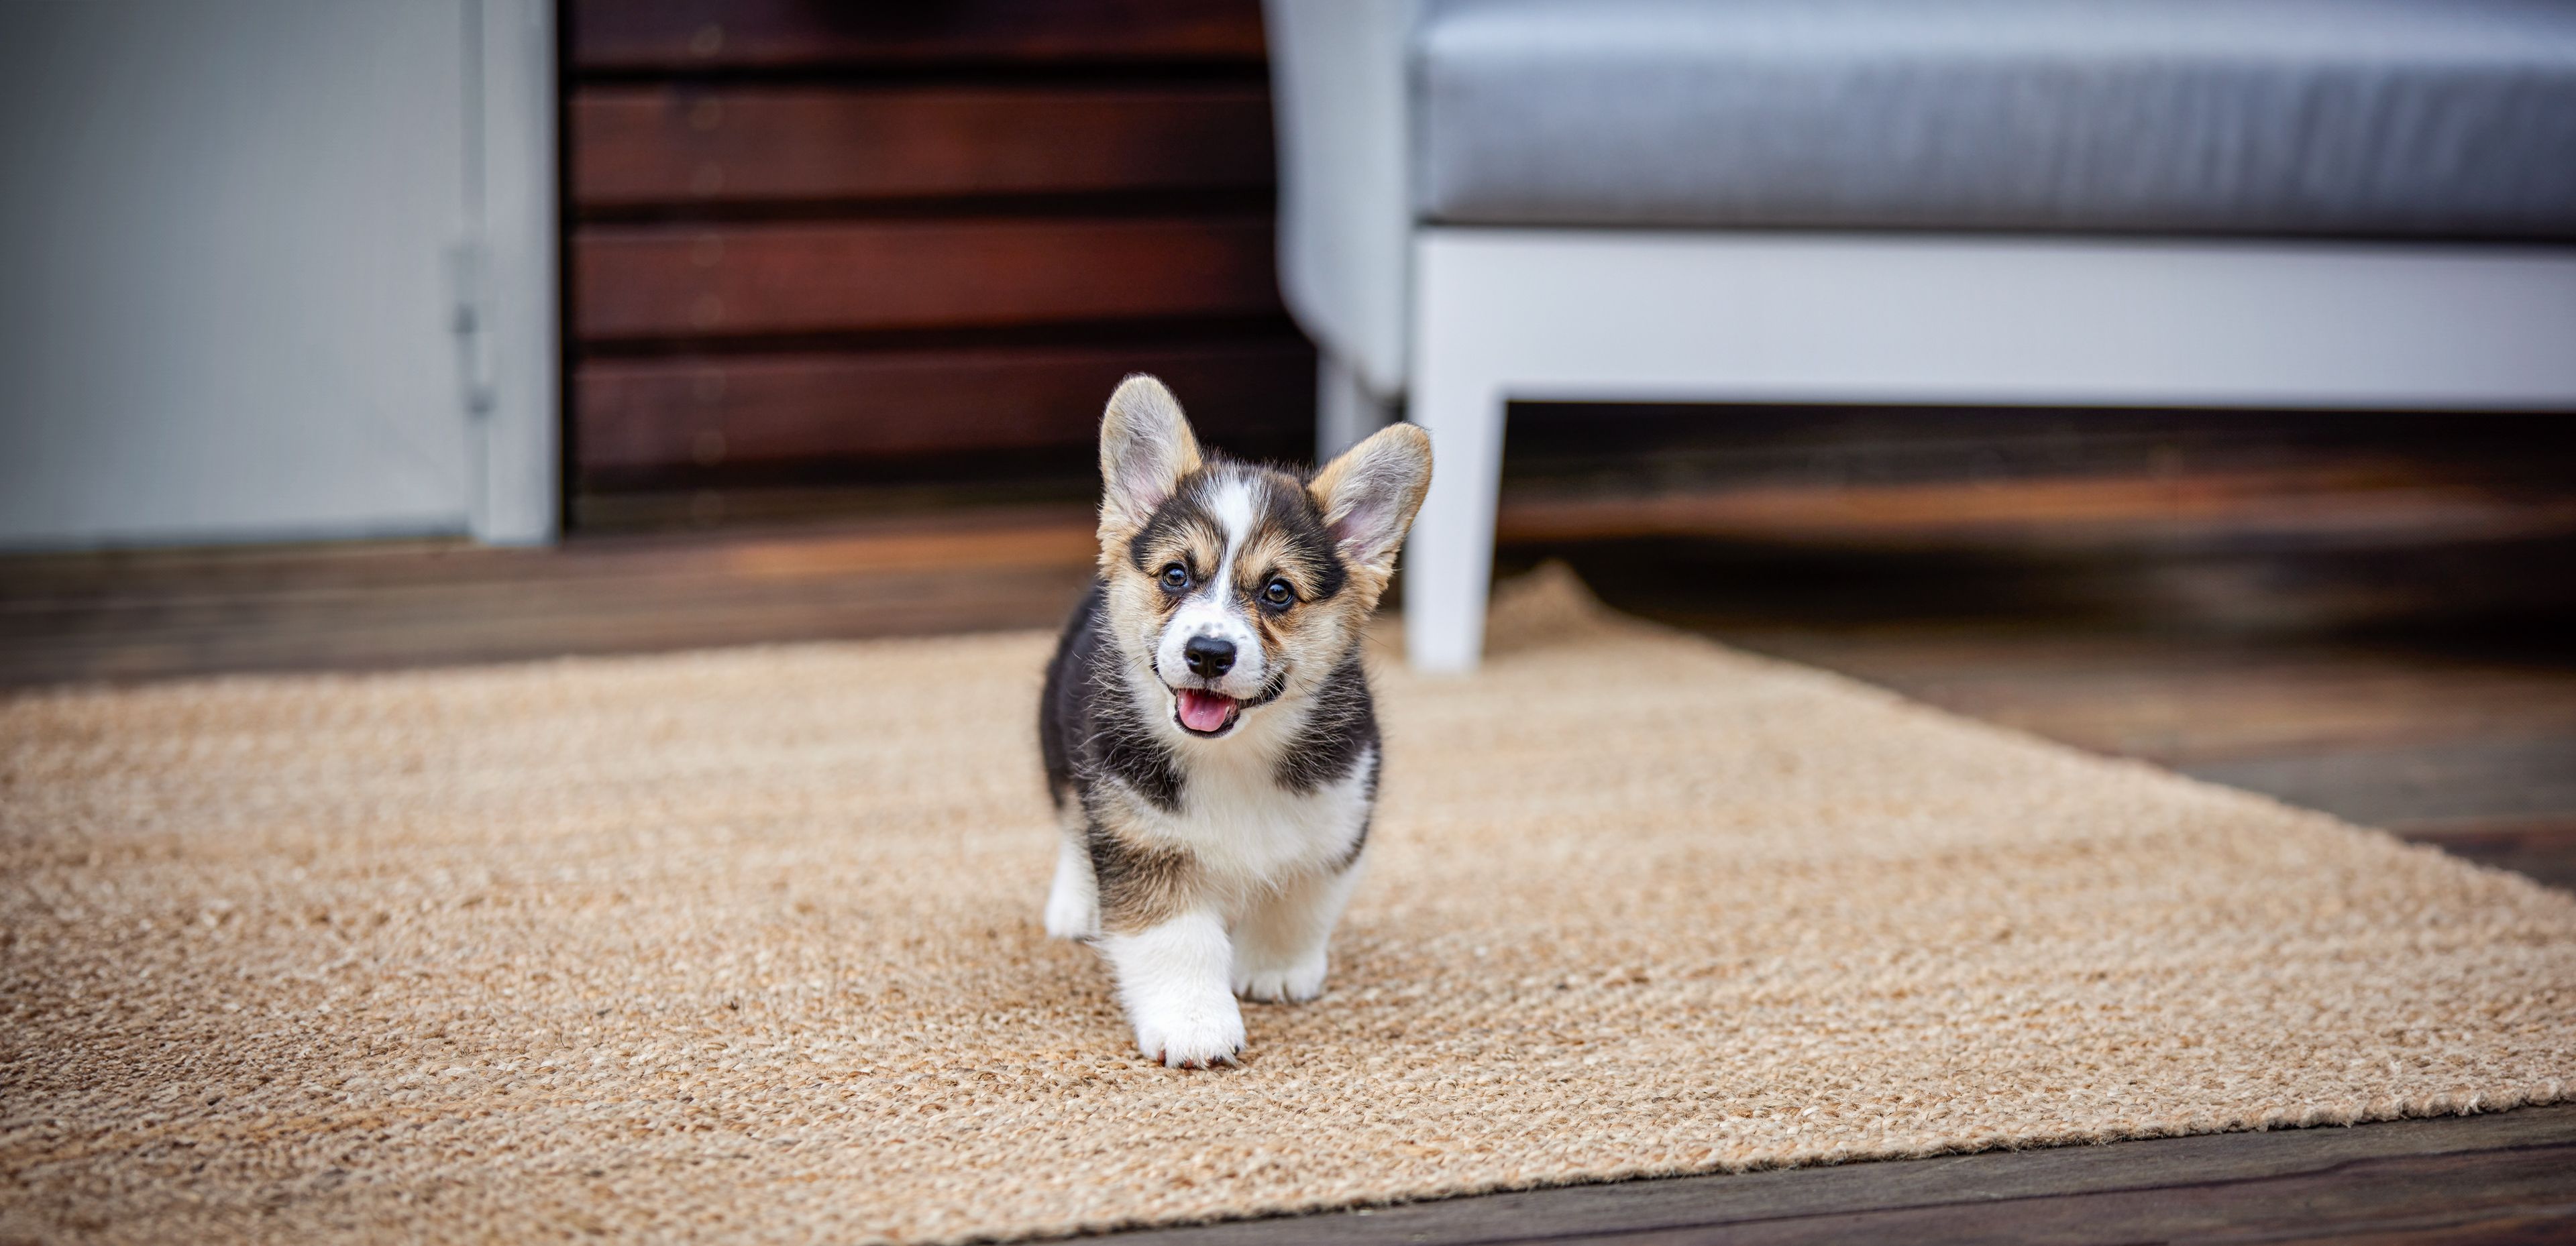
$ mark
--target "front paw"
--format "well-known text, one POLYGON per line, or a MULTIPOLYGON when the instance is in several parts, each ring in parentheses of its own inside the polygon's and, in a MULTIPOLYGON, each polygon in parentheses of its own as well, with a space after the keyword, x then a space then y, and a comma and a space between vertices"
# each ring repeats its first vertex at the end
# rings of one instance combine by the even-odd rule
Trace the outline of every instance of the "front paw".
POLYGON ((1058 887, 1050 895, 1044 910, 1044 925, 1047 934, 1052 938, 1074 941, 1088 940, 1098 934, 1098 917, 1096 904, 1090 895, 1077 893, 1068 888, 1058 887))
POLYGON ((1173 1068, 1209 1068, 1219 1063, 1234 1064, 1247 1041, 1240 1011, 1232 998, 1220 997, 1198 1006, 1141 1011, 1133 1019, 1138 1050, 1145 1057, 1173 1068))
POLYGON ((1276 1003, 1304 1003, 1320 997, 1327 974, 1327 962, 1325 956, 1318 955, 1287 965, 1267 964, 1236 967, 1232 976, 1234 993, 1246 1000, 1276 1003))

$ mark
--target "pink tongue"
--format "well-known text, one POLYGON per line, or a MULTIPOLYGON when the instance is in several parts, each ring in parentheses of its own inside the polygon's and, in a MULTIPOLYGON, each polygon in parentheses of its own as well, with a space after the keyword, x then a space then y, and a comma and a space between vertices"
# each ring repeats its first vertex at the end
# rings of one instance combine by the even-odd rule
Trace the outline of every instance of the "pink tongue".
POLYGON ((1230 698, 1197 689, 1178 690, 1178 704, 1179 716, 1184 725, 1195 731, 1210 732, 1221 729, 1232 710, 1233 702, 1230 698))

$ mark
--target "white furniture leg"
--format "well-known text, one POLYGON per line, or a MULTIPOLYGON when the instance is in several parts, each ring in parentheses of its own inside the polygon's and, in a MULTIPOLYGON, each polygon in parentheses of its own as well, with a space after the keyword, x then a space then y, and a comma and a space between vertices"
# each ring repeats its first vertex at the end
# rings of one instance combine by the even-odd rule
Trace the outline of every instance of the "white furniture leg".
POLYGON ((1471 672, 1481 657, 1492 560, 1503 443, 1504 391, 1480 330, 1486 318, 1458 304, 1464 292, 1443 258, 1426 250, 1418 254, 1414 328, 1415 379, 1410 400, 1410 419, 1431 435, 1434 467, 1431 486, 1401 555, 1407 662, 1415 670, 1431 673, 1471 672))
POLYGON ((1320 465, 1394 421, 1393 404, 1368 391, 1359 381, 1356 371, 1328 352, 1319 352, 1317 384, 1317 442, 1314 461, 1320 465))
POLYGON ((1411 418, 1432 434, 1435 477, 1404 554, 1406 632, 1411 665, 1434 673, 1470 670, 1480 657, 1507 400, 2008 405, 2569 412, 2576 399, 2576 247, 2106 238, 1426 228, 1416 235, 1411 418))

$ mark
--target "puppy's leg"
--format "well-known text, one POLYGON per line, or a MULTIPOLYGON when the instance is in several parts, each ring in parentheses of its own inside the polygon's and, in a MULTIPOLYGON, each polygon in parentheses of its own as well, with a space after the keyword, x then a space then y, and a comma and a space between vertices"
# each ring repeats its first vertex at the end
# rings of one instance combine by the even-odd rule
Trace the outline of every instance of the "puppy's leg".
POLYGON ((1172 1067, 1202 1067, 1234 1062, 1246 1039, 1241 1014, 1227 980, 1232 951, 1223 922, 1212 913, 1193 911, 1135 933, 1103 935, 1096 944, 1111 964, 1124 1010, 1133 1027, 1139 1052, 1172 1067))
POLYGON ((1355 862, 1336 873, 1299 879, 1251 909, 1237 927, 1231 976, 1233 991, 1247 999, 1270 1002, 1305 1002, 1320 995, 1328 970, 1327 944, 1356 881, 1359 865, 1355 862))
POLYGON ((1078 826, 1068 827, 1060 837, 1056 868, 1044 912, 1045 930, 1051 937, 1070 940, 1084 940, 1098 933, 1098 905, 1093 863, 1078 826))

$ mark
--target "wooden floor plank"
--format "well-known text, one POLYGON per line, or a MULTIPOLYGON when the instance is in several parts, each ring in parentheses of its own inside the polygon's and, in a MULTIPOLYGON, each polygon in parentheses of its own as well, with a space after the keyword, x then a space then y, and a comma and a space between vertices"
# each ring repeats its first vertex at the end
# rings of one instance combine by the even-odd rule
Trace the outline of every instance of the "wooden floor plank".
POLYGON ((2397 826, 2428 820, 2534 818, 2576 807, 2576 733, 2536 738, 2489 737, 2452 741, 2422 741, 2410 747, 2379 746, 2203 762, 2183 768, 2195 778, 2272 793, 2289 802, 2323 810, 2370 825, 2397 826))
POLYGON ((1528 543, 1671 536, 1841 543, 1860 537, 1884 546, 1937 547, 1969 538, 2003 535, 2050 545, 2097 546, 2105 540, 2166 543, 2255 535, 2333 540, 2364 531, 2374 539, 2418 543, 2576 532, 2576 498, 2509 504, 2473 483, 2387 477, 2375 468, 2332 463, 2204 472, 2185 477, 2126 474, 2010 482, 1941 480, 1833 488, 1803 481, 1731 487, 1605 492, 1596 488, 1522 489, 1501 500, 1496 521, 1503 541, 1528 543))
POLYGON ((1096 546, 1087 509, 1024 508, 979 515, 903 519, 789 533, 735 533, 720 539, 650 536, 584 539, 549 550, 510 550, 419 544, 363 555, 335 547, 16 559, 0 577, 0 688, 252 671, 378 669, 760 643, 1055 626, 1087 583, 1096 546))
MULTIPOLYGON (((2453 1206, 2516 1209, 2576 1201, 2576 1107, 2557 1106, 2478 1116, 2392 1122, 2364 1126, 2218 1135, 1536 1190, 1297 1217, 1119 1234, 1131 1246, 1285 1246, 1326 1241, 1365 1246, 1454 1246, 1501 1241, 1646 1241, 1737 1240, 1708 1230, 1809 1220, 1821 1233, 1784 1240, 1926 1240, 1950 1224, 1998 1228, 1999 1218, 1976 1219, 1981 1209, 2042 1207, 2093 1199, 2086 1214, 2061 1220, 2049 1211, 2033 1222, 2082 1229, 2087 1218, 2200 1197, 2181 1192, 2266 1187, 2253 1206, 2291 1196, 2326 1198, 2338 1185, 2400 1182, 2437 1170, 2462 1186, 2492 1192, 2453 1206), (1885 1219, 1873 1227, 1854 1222, 1871 1215, 1885 1219)), ((2157 1234, 2075 1233, 2055 1241, 2149 1240, 2157 1234)))
POLYGON ((2563 1206, 2522 1211, 2509 1210, 2478 1215, 2463 1221, 2423 1225, 2390 1225, 2364 1231, 2342 1225, 2308 1238, 2283 1238, 2274 1240, 2329 1240, 2354 1246, 2554 1246, 2576 1240, 2576 1208, 2563 1206))
POLYGON ((2511 870, 2553 886, 2576 891, 2576 816, 2561 815, 2534 819, 2472 819, 2450 823, 2419 823, 2395 829, 2401 836, 2492 867, 2511 870))
POLYGON ((2327 750, 2402 748, 2445 735, 2576 736, 2576 668, 2330 642, 2246 642, 2190 635, 2089 637, 2000 629, 1946 636, 1839 636, 1720 626, 1707 630, 1748 648, 1851 673, 1958 712, 2109 752, 2180 766, 2327 750), (2200 712, 2210 704, 2225 704, 2224 715, 2200 712))
POLYGON ((1837 1214, 1808 1215, 1652 1232, 1551 1238, 1560 1243, 1608 1242, 1666 1246, 1719 1240, 1750 1245, 1863 1241, 1930 1243, 2074 1243, 2278 1241, 2337 1237, 2355 1227, 2405 1226, 2412 1231, 2471 1229, 2500 1217, 2519 1222, 2559 1218, 2576 1209, 2576 1146, 2362 1161, 2323 1172, 2268 1179, 1837 1214))

